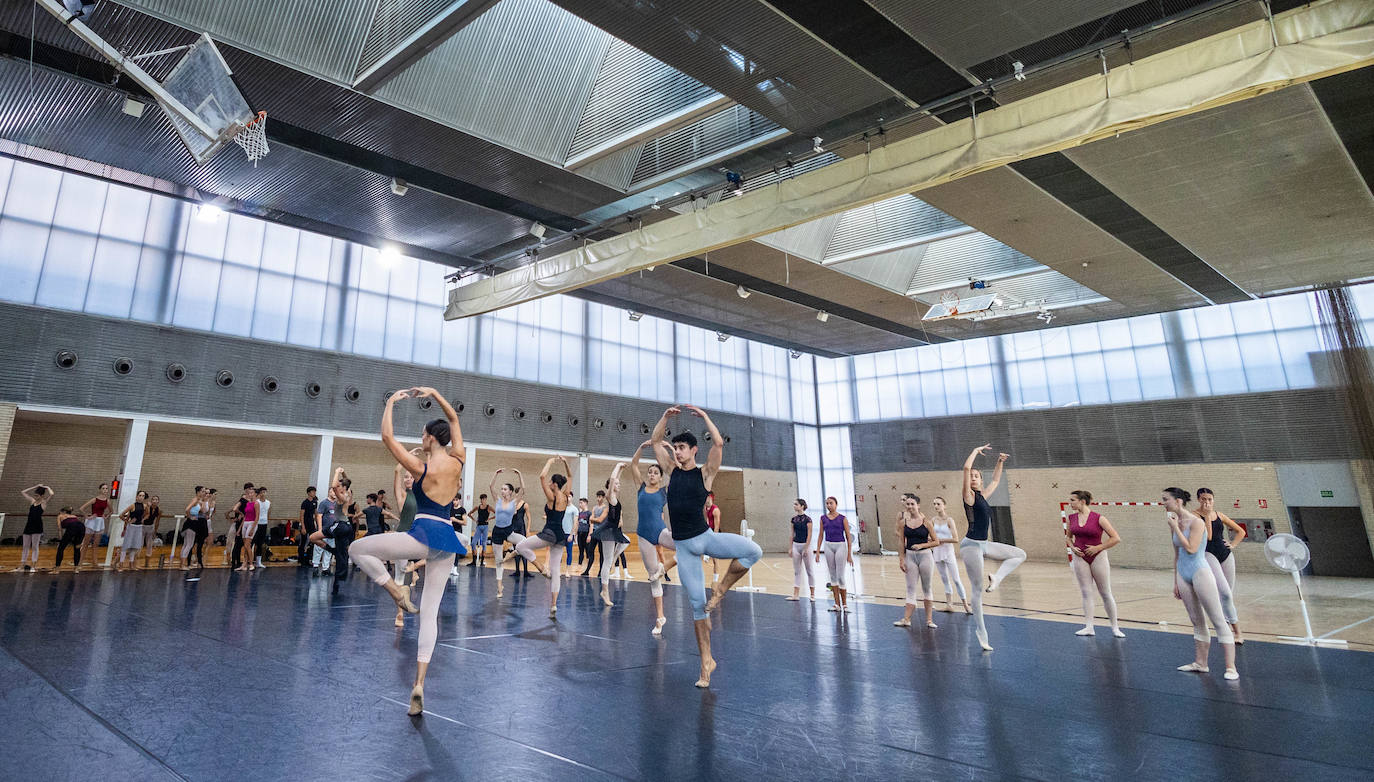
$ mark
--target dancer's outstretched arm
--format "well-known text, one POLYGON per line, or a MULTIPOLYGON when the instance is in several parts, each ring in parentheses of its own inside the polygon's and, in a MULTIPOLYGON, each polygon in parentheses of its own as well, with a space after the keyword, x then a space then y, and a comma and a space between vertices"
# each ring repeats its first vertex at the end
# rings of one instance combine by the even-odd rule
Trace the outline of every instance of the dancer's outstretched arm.
POLYGON ((675 464, 673 452, 666 438, 667 427, 669 419, 679 415, 682 410, 677 406, 673 406, 666 409, 664 413, 656 424, 651 435, 651 440, 656 458, 664 475, 670 476, 675 464))
POLYGON ((393 393, 387 400, 381 422, 381 435, 383 442, 398 463, 412 474, 415 478, 420 478, 424 474, 425 464, 421 459, 413 454, 395 438, 393 424, 395 402, 411 397, 411 389, 404 389, 393 393))
POLYGON ((711 447, 702 471, 704 484, 709 491, 712 487, 713 481, 721 466, 723 459, 723 437, 714 423, 705 411, 694 405, 687 405, 686 409, 694 416, 703 419, 711 438, 711 447))

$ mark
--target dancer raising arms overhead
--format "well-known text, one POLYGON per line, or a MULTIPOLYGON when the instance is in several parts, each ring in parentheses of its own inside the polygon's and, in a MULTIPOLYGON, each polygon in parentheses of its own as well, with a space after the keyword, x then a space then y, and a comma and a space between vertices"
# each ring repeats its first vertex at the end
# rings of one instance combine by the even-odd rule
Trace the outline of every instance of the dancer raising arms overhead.
POLYGON ((351 546, 352 558, 372 581, 386 589, 398 606, 407 612, 420 614, 416 675, 408 713, 413 716, 422 714, 424 681, 437 637, 437 615, 454 557, 467 553, 466 544, 452 528, 450 521, 452 500, 461 490, 462 472, 466 454, 456 412, 444 397, 432 388, 418 387, 396 392, 387 401, 381 424, 382 440, 397 462, 415 477, 412 487, 416 502, 416 515, 408 532, 388 532, 363 538, 351 546), (392 428, 395 402, 412 397, 430 398, 439 404, 446 418, 431 420, 424 428, 421 443, 423 458, 412 454, 396 439, 392 428), (396 584, 384 562, 398 560, 428 560, 419 610, 410 600, 410 588, 396 584))
POLYGON ((511 470, 516 477, 518 486, 510 483, 502 483, 497 489, 497 480, 506 469, 500 468, 493 474, 488 491, 496 497, 494 505, 494 517, 490 534, 496 582, 496 598, 503 596, 504 556, 504 547, 507 539, 517 546, 524 539, 524 535, 514 531, 513 522, 515 513, 520 504, 520 496, 523 492, 523 477, 519 470, 511 470))
POLYGON ((992 511, 984 496, 993 493, 999 485, 1008 455, 1000 453, 991 481, 984 484, 981 471, 973 467, 978 457, 992 448, 990 444, 972 450, 967 458, 963 470, 963 501, 968 524, 967 534, 960 544, 960 555, 971 584, 977 638, 983 651, 991 651, 983 615, 982 599, 984 574, 983 562, 985 557, 1002 562, 996 574, 990 576, 986 591, 993 591, 1003 579, 1026 559, 1026 553, 1017 547, 991 541, 992 511))
POLYGON ((666 501, 666 492, 662 480, 662 467, 656 463, 650 464, 642 474, 639 465, 641 453, 646 447, 652 449, 652 440, 643 442, 631 457, 630 468, 634 482, 638 484, 637 499, 637 543, 642 561, 649 576, 651 592, 656 614, 655 627, 650 631, 653 636, 660 636, 666 621, 664 613, 662 579, 668 565, 659 561, 657 548, 660 536, 666 528, 663 518, 666 501))
MULTIPOLYGON (((622 505, 619 498, 620 490, 620 474, 626 463, 619 461, 613 469, 610 478, 605 482, 604 498, 606 502, 606 512, 603 521, 592 535, 602 549, 601 583, 601 597, 605 606, 610 607, 614 605, 609 596, 609 582, 613 565, 628 546, 629 541, 621 529, 622 505)), ((604 492, 598 492, 599 499, 604 492)))
POLYGON ((703 421, 712 440, 705 466, 697 466, 697 439, 691 432, 682 431, 674 435, 670 445, 665 436, 669 420, 680 414, 682 408, 675 406, 667 409, 654 428, 652 438, 658 464, 668 474, 667 505, 673 541, 677 550, 679 577, 692 605, 701 666, 697 687, 709 687, 711 675, 717 666, 711 653, 709 612, 715 608, 726 593, 762 556, 761 548, 750 540, 737 534, 719 533, 708 529, 704 511, 707 495, 722 464, 724 439, 708 415, 698 407, 687 405, 686 410, 703 421), (702 556, 729 561, 729 565, 712 597, 707 601, 702 565, 702 556))
POLYGON ((572 472, 566 457, 556 455, 548 459, 539 476, 541 488, 545 497, 545 526, 537 535, 525 538, 516 545, 516 553, 523 557, 550 581, 550 619, 556 618, 557 602, 560 585, 561 544, 571 539, 571 535, 564 532, 563 521, 568 502, 568 495, 565 488, 572 480, 572 472), (547 568, 538 561, 536 553, 541 548, 550 548, 547 568), (550 473, 555 462, 561 462, 565 473, 550 473))

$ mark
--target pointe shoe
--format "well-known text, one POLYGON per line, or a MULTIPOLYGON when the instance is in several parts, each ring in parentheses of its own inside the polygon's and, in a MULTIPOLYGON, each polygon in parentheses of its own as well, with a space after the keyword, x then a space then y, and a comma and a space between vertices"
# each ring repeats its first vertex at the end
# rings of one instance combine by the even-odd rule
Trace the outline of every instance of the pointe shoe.
POLYGON ((1209 673, 1209 667, 1201 665, 1195 662, 1192 662, 1178 667, 1177 670, 1181 672, 1188 672, 1209 673))
POLYGON ((536 570, 538 573, 546 578, 551 578, 550 574, 543 564, 536 560, 530 563, 536 570))
POLYGON ((399 609, 407 613, 416 614, 419 610, 410 599, 411 590, 409 586, 397 586, 397 594, 392 595, 399 609))
POLYGON ((410 697, 410 704, 407 713, 411 717, 423 715, 423 708, 424 696, 422 687, 417 685, 412 690, 410 697))
POLYGON ((828 609, 829 612, 835 612, 837 613, 841 610, 837 604, 832 604, 828 609))
POLYGON ((1227 668, 1224 674, 1224 679, 1231 681, 1238 680, 1240 677, 1238 671, 1234 668, 1227 668))
POLYGON ((705 689, 709 687, 711 676, 717 666, 714 660, 710 660, 703 663, 702 668, 702 674, 695 684, 697 688, 705 689))
POLYGON ((1076 636, 1086 637, 1090 637, 1095 636, 1095 627, 1084 627, 1075 633, 1076 636))
POLYGON ((963 605, 964 611, 967 616, 972 614, 971 608, 966 600, 963 605))
POLYGON ((986 652, 989 652, 993 651, 993 647, 991 646, 986 638, 979 636, 977 640, 982 650, 986 652))
POLYGON ((609 596, 609 589, 604 586, 600 594, 605 606, 610 607, 615 606, 609 596))
POLYGON ((549 613, 549 619, 556 620, 557 616, 557 605, 551 605, 549 613))
POLYGON ((987 576, 988 584, 985 589, 985 592, 990 593, 994 591, 998 587, 992 576, 987 576))
POLYGON ((1115 638, 1126 638, 1125 633, 1118 628, 1112 628, 1112 633, 1115 638))
POLYGON ((897 627, 911 627, 911 621, 906 618, 901 618, 901 619, 894 621, 893 625, 897 627))
POLYGON ((654 628, 651 631, 651 635, 657 637, 661 637, 663 628, 666 624, 666 617, 660 617, 656 619, 654 628))
POLYGON ((947 601, 946 606, 941 610, 945 612, 954 613, 954 608, 953 604, 951 599, 951 601, 947 601))

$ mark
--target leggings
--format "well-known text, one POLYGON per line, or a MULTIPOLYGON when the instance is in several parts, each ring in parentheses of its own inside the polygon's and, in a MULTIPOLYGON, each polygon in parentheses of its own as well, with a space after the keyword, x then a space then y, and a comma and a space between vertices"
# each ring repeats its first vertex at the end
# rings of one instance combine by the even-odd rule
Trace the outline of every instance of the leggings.
POLYGON ((38 563, 39 548, 41 541, 42 533, 22 534, 21 565, 30 559, 35 567, 38 563))
POLYGON ((188 562, 194 545, 195 532, 189 525, 184 527, 181 534, 183 542, 180 553, 180 557, 183 562, 188 562))
POLYGON ((420 597, 419 630, 417 662, 429 663, 437 638, 437 619, 441 602, 455 554, 448 552, 431 551, 426 545, 407 533, 393 532, 367 536, 351 545, 351 557, 375 584, 382 585, 392 578, 387 571, 385 561, 429 560, 424 572, 424 587, 420 597))
POLYGON ((847 559, 847 541, 825 541, 823 545, 823 554, 828 568, 830 584, 842 589, 846 588, 845 578, 847 559))
POLYGON ((807 586, 814 591, 816 580, 809 551, 809 542, 793 542, 790 551, 793 565, 794 577, 794 587, 799 589, 807 586))
POLYGON ((312 557, 312 567, 324 570, 329 568, 333 560, 333 555, 325 547, 323 543, 315 544, 312 557))
POLYGON ((1101 551, 1090 564, 1081 557, 1075 555, 1070 565, 1078 583, 1082 599, 1085 623, 1091 626, 1094 616, 1094 584, 1101 597, 1106 614, 1112 628, 1118 627, 1117 608, 1110 586, 1110 568, 1107 551, 1101 551))
POLYGON ((602 566, 600 575, 603 586, 608 585, 613 565, 623 554, 628 547, 628 543, 622 543, 612 540, 600 541, 602 552, 602 566))
POLYGON ((916 551, 908 550, 904 552, 907 567, 905 571, 906 591, 906 604, 917 605, 919 600, 929 601, 933 599, 932 583, 934 566, 933 555, 929 549, 916 551))
POLYGON ((708 619, 706 609, 707 598, 701 557, 706 556, 720 560, 736 560, 746 568, 751 567, 762 557, 762 549, 747 537, 731 533, 719 533, 709 530, 686 540, 672 541, 667 530, 660 535, 660 544, 676 549, 679 575, 682 584, 692 605, 694 620, 708 619))
MULTIPOLYGON (((505 557, 504 543, 498 544, 493 542, 493 555, 495 563, 495 575, 498 581, 504 576, 504 567, 503 565, 505 557)), ((507 540, 518 552, 520 543, 527 539, 524 535, 516 532, 512 532, 508 535, 507 540)))
MULTIPOLYGON (((652 579, 660 564, 655 542, 645 538, 637 536, 637 543, 642 562, 650 578, 652 579)), ((651 594, 655 599, 663 595, 662 581, 659 579, 650 581, 651 594)))
POLYGON ((71 546, 73 551, 73 566, 80 566, 82 542, 85 534, 84 528, 78 527, 74 529, 69 528, 64 530, 59 542, 54 567, 60 567, 66 547, 71 546))
POLYGON ((475 534, 472 539, 472 549, 470 552, 475 556, 485 558, 485 552, 484 550, 487 545, 488 537, 489 524, 480 524, 476 526, 475 534))
POLYGON ((967 600, 967 596, 963 585, 958 573, 957 563, 950 559, 935 559, 935 567, 943 583, 945 594, 948 600, 952 591, 956 590, 961 600, 967 600))
POLYGON ((1194 639, 1201 643, 1208 643, 1210 639, 1207 628, 1207 620, 1211 620, 1219 642, 1223 644, 1234 644, 1234 636, 1224 617, 1217 582, 1210 568, 1199 568, 1193 575, 1192 583, 1187 582, 1176 572, 1175 583, 1194 628, 1194 639))
POLYGON ((556 597, 559 591, 561 558, 558 554, 557 549, 558 544, 549 542, 536 536, 525 538, 516 545, 516 553, 524 558, 529 562, 535 562, 537 551, 544 548, 550 549, 548 559, 548 573, 550 580, 550 593, 556 597))
POLYGON ((1219 562, 1213 553, 1207 552, 1204 557, 1213 574, 1220 599, 1224 617, 1227 622, 1234 624, 1238 622, 1238 616, 1234 601, 1235 569, 1235 555, 1229 557, 1223 562, 1219 562))
POLYGON ((993 578, 994 584, 998 584, 1027 558, 1025 552, 1017 547, 990 541, 981 541, 965 538, 960 543, 959 554, 969 578, 971 587, 971 606, 976 622, 976 633, 980 642, 986 644, 988 639, 983 612, 984 572, 983 561, 985 557, 1002 563, 993 578))

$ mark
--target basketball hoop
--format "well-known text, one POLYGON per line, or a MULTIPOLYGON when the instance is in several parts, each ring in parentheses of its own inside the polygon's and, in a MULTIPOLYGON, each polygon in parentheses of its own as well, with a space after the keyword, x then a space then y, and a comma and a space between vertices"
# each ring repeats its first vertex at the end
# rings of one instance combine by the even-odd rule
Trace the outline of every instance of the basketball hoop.
POLYGON ((948 312, 948 316, 953 316, 958 314, 958 307, 960 300, 957 292, 953 291, 946 291, 940 294, 940 303, 946 307, 948 312))
POLYGON ((260 111, 233 136, 234 141, 242 148, 248 159, 252 161, 256 168, 258 160, 266 156, 270 151, 265 132, 267 111, 260 111))

